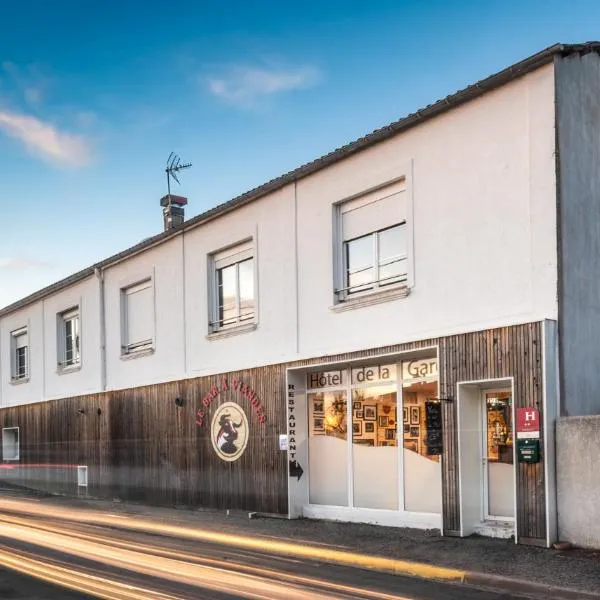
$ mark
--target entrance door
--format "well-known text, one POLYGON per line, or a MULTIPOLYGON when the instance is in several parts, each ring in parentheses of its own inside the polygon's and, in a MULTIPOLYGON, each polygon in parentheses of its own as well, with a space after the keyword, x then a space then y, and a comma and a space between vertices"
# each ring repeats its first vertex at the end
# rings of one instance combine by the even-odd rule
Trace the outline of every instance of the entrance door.
POLYGON ((515 515, 515 492, 513 454, 513 434, 512 401, 510 390, 485 391, 484 397, 483 424, 482 428, 483 434, 482 446, 483 450, 483 519, 512 520, 515 515))

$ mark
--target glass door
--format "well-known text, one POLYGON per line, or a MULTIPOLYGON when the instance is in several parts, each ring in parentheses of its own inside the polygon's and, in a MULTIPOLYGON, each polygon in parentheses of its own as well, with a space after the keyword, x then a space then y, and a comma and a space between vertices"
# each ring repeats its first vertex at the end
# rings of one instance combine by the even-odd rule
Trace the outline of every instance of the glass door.
POLYGON ((485 393, 483 417, 483 443, 484 519, 490 519, 509 520, 514 518, 515 512, 514 502, 515 486, 514 481, 512 400, 511 391, 489 391, 485 393))

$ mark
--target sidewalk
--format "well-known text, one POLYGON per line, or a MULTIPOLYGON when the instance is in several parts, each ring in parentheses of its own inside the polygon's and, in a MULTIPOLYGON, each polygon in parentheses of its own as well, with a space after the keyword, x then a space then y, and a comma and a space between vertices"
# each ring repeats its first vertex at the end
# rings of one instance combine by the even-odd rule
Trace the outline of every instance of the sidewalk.
MULTIPOLYGON (((52 496, 40 498, 45 505, 69 508, 80 507, 110 515, 125 515, 145 521, 151 520, 181 528, 188 533, 194 530, 240 536, 282 542, 280 553, 304 552, 304 557, 325 562, 341 562, 363 568, 390 571, 427 578, 456 580, 480 586, 549 598, 600 598, 600 553, 574 549, 562 551, 515 545, 513 541, 474 537, 463 539, 441 537, 435 532, 313 520, 293 520, 265 517, 250 518, 248 512, 230 512, 151 507, 137 504, 52 496)), ((0 491, 8 498, 18 497, 13 493, 0 491)))

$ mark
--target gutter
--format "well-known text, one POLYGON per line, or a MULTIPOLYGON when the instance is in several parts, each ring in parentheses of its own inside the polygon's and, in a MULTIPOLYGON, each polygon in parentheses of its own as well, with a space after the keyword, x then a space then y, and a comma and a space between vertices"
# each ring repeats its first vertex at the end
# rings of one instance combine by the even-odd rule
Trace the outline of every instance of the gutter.
POLYGON ((106 390, 106 374, 107 370, 106 351, 106 326, 105 303, 105 290, 104 271, 100 268, 94 268, 94 274, 98 281, 99 307, 100 343, 100 391, 102 392, 106 390))

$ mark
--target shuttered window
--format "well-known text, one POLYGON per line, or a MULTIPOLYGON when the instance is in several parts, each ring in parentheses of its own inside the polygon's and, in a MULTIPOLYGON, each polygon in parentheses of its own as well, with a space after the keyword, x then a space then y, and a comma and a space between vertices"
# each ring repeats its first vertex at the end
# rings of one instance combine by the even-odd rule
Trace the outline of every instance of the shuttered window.
POLYGON ((342 245, 342 275, 337 292, 341 301, 350 295, 374 290, 395 284, 405 283, 407 279, 408 264, 406 220, 407 216, 405 182, 403 180, 346 202, 340 205, 342 245))
POLYGON ((248 241, 213 255, 214 275, 214 299, 210 323, 210 331, 217 331, 221 329, 251 322, 255 320, 255 298, 254 273, 255 263, 253 253, 252 241, 248 241))
POLYGON ((58 317, 58 366, 63 369, 76 366, 80 364, 81 355, 80 348, 80 315, 78 307, 62 313, 58 317))
POLYGON ((122 335, 123 339, 122 346, 122 353, 127 354, 152 348, 154 343, 154 299, 152 279, 148 279, 134 285, 122 289, 122 335))
POLYGON ((11 377, 12 381, 26 380, 29 376, 29 345, 28 330, 26 326, 24 328, 11 332, 11 348, 12 352, 11 377))

